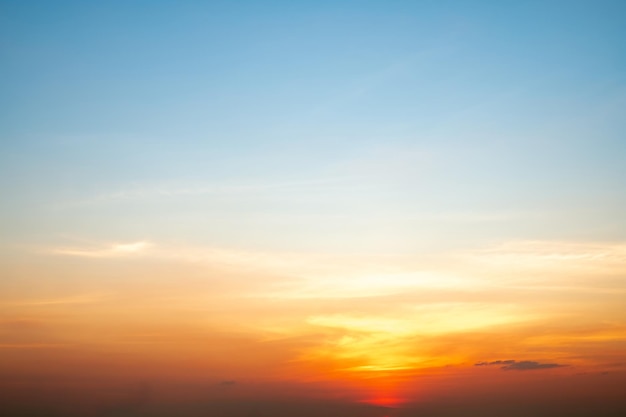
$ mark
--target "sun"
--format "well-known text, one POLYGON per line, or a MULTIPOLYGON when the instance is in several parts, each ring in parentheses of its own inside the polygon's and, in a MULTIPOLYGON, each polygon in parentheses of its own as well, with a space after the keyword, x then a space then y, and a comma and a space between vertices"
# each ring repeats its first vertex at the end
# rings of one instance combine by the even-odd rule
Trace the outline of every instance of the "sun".
POLYGON ((391 396, 381 395, 379 396, 374 396, 363 401, 363 402, 374 405, 384 407, 388 407, 393 408, 398 407, 406 401, 404 399, 396 396, 391 396))
POLYGON ((364 403, 387 408, 396 408, 400 407, 407 402, 407 398, 402 395, 401 382, 389 374, 385 377, 372 378, 368 379, 368 385, 365 392, 366 393, 365 398, 361 401, 364 403))

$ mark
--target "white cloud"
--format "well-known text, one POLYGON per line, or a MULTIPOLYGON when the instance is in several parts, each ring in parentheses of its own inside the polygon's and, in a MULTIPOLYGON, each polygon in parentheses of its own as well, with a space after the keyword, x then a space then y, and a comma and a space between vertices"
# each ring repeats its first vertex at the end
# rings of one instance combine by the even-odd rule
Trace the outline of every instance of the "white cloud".
POLYGON ((60 255, 99 258, 111 258, 125 256, 136 255, 146 251, 152 244, 146 241, 136 241, 138 242, 122 243, 116 243, 104 245, 98 247, 78 248, 56 248, 51 250, 50 252, 60 255))

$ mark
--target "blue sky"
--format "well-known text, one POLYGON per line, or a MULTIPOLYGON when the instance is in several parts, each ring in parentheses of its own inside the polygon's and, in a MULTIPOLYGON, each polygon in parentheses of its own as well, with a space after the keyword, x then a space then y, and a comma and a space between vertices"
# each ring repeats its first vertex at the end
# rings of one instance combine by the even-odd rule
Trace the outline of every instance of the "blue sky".
POLYGON ((378 244, 402 251, 442 244, 471 244, 485 239, 534 238, 612 240, 624 238, 624 123, 626 53, 623 2, 557 1, 499 5, 494 2, 192 2, 2 2, 2 157, 3 221, 4 241, 56 240, 67 234, 104 239, 166 238, 222 245, 327 248, 337 246, 379 250, 378 244))

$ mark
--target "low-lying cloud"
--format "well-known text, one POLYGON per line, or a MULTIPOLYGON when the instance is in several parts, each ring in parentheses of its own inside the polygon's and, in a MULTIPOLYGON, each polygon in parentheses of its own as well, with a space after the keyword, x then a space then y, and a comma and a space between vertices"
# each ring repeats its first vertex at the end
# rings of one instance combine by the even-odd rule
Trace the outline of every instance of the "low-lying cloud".
POLYGON ((505 360, 497 360, 495 361, 485 362, 485 361, 476 363, 474 366, 486 366, 501 365, 501 369, 506 370, 531 370, 548 369, 561 367, 568 366, 564 364, 552 363, 542 363, 534 361, 527 361, 505 360))

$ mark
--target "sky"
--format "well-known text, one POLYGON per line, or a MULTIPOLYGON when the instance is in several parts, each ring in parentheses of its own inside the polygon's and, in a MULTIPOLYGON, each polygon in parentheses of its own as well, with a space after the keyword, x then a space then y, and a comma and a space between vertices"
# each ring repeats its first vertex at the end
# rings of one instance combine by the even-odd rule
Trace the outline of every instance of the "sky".
POLYGON ((616 416, 626 411, 626 231, 626 4, 622 1, 324 1, 30 1, 0 0, 0 353, 0 405, 18 416, 350 416, 358 417, 543 415, 616 416))

